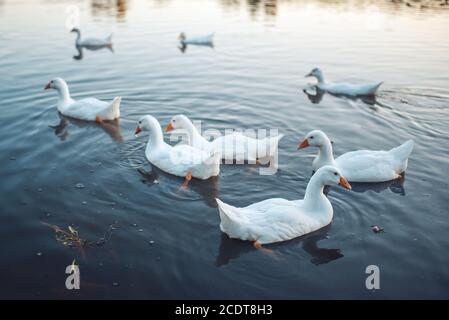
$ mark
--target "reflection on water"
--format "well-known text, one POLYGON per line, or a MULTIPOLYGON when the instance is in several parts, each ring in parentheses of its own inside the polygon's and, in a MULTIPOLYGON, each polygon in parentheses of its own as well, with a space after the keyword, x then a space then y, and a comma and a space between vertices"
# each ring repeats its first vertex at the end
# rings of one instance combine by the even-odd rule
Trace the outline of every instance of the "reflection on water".
POLYGON ((93 45, 85 46, 75 45, 76 48, 78 52, 78 54, 72 57, 76 60, 81 60, 85 57, 84 56, 83 50, 96 51, 104 49, 109 49, 112 53, 114 52, 112 44, 110 45, 105 45, 91 46, 93 45))
POLYGON ((182 44, 178 46, 179 50, 183 53, 186 53, 188 49, 189 46, 208 47, 214 49, 214 43, 205 43, 197 44, 193 45, 187 44, 182 43, 182 44))
MULTIPOLYGON (((179 187, 171 192, 172 196, 179 199, 190 200, 194 199, 191 193, 199 195, 201 200, 208 206, 212 208, 217 208, 216 198, 219 198, 219 177, 213 177, 207 180, 197 180, 195 179, 190 182, 187 188, 182 188, 182 180, 172 176, 162 171, 156 167, 150 165, 152 170, 147 170, 141 167, 137 169, 142 178, 141 182, 150 187, 161 184, 161 180, 162 176, 166 180, 179 180, 180 182, 179 187)), ((144 165, 148 167, 148 164, 144 165)))
MULTIPOLYGON (((282 249, 286 248, 293 249, 293 250, 300 245, 311 257, 310 262, 315 265, 327 264, 333 261, 344 257, 340 249, 320 248, 317 243, 328 238, 328 234, 331 228, 331 224, 327 226, 310 234, 285 242, 271 245, 265 247, 273 251, 273 257, 277 257, 282 259, 282 249)), ((218 267, 225 265, 248 253, 257 251, 251 243, 247 241, 243 241, 229 238, 226 234, 222 233, 221 238, 218 255, 215 262, 218 267)))
POLYGON ((341 95, 343 94, 338 95, 330 93, 327 92, 322 90, 316 86, 311 86, 310 88, 304 89, 303 90, 304 93, 312 104, 320 104, 322 101, 325 94, 333 95, 332 96, 346 99, 352 101, 361 101, 370 106, 375 106, 377 102, 375 96, 357 96, 341 95), (310 91, 310 89, 314 90, 315 91, 310 91))
POLYGON ((65 141, 69 136, 69 124, 76 126, 80 128, 85 128, 89 127, 96 128, 101 128, 104 132, 110 136, 112 140, 118 143, 123 142, 119 119, 114 120, 110 121, 104 121, 100 124, 94 122, 84 121, 72 118, 67 117, 57 112, 60 119, 60 123, 56 125, 50 125, 49 127, 53 129, 55 134, 61 141, 65 141))
POLYGON ((115 14, 117 21, 122 22, 125 20, 128 7, 127 0, 91 0, 92 15, 96 16, 100 15, 111 16, 115 14))
POLYGON ((247 0, 248 8, 248 9, 250 13, 253 18, 257 17, 260 13, 262 13, 266 16, 276 16, 277 12, 277 4, 278 0, 247 0))
POLYGON ((390 189, 393 193, 398 194, 405 197, 405 190, 404 186, 405 180, 405 174, 403 174, 401 178, 385 182, 375 183, 351 183, 352 190, 359 193, 363 193, 369 191, 373 191, 377 193, 381 193, 385 190, 390 189))
POLYGON ((89 252, 83 263, 85 288, 78 293, 80 298, 258 299, 269 298, 373 298, 364 286, 365 266, 373 263, 389 271, 383 289, 376 293, 379 298, 439 298, 447 296, 449 281, 447 194, 447 133, 449 129, 449 90, 447 25, 449 10, 418 9, 390 1, 246 0, 181 0, 77 1, 86 33, 113 31, 121 48, 114 53, 78 51, 83 63, 73 61, 73 43, 62 18, 69 3, 62 1, 0 1, 0 74, 7 77, 0 87, 2 114, 0 122, 2 165, 0 191, 4 210, 0 210, 0 263, 4 277, 0 286, 0 297, 74 298, 66 290, 61 293, 61 271, 75 259, 82 261, 78 252, 60 245, 42 222, 63 227, 74 226, 87 239, 98 239, 112 223, 117 227, 111 240, 89 252), (297 138, 313 129, 321 129, 335 140, 335 154, 367 148, 379 150, 413 138, 416 144, 404 179, 378 184, 355 184, 351 193, 337 188, 325 188, 334 209, 332 227, 282 244, 268 246, 279 260, 255 250, 251 243, 232 240, 220 232, 215 197, 240 207, 270 198, 301 199, 311 175, 312 155, 296 152, 297 138), (153 169, 145 157, 146 139, 133 137, 135 122, 149 112, 165 123, 176 113, 207 122, 207 129, 273 128, 286 135, 279 149, 279 172, 273 176, 260 176, 257 166, 223 165, 219 179, 207 181, 192 181, 187 190, 180 189, 184 180, 153 169), (121 123, 100 125, 57 116, 53 98, 42 93, 41 81, 57 76, 67 77, 79 96, 126 97, 121 123), (364 101, 317 92, 312 88, 299 92, 307 85, 303 75, 318 64, 334 78, 356 83, 378 78, 386 81, 376 101, 364 101), (185 56, 178 51, 176 37, 183 30, 195 35, 214 30, 221 39, 216 49, 188 47, 185 56), (376 17, 381 22, 375 32, 364 27, 365 21, 376 17), (386 226, 386 234, 373 234, 370 225, 386 226), (44 24, 35 25, 33 16, 46 16, 44 24), (85 188, 74 187, 80 182, 85 188))
MULTIPOLYGON (((431 1, 421 0, 408 1, 404 0, 389 0, 381 1, 359 0, 335 0, 331 1, 323 0, 303 0, 299 1, 291 0, 219 0, 224 9, 233 9, 237 10, 243 6, 246 8, 252 20, 256 20, 262 18, 271 23, 276 21, 272 19, 279 15, 279 7, 282 5, 289 5, 294 6, 300 9, 312 9, 318 7, 327 8, 331 8, 339 11, 348 13, 355 10, 364 11, 370 11, 372 14, 373 22, 378 23, 375 20, 382 17, 376 16, 379 12, 391 14, 391 19, 394 19, 396 14, 404 12, 413 12, 417 10, 424 12, 428 12, 432 10, 449 10, 448 0, 435 0, 431 1)), ((314 17, 319 20, 323 17, 314 17)))

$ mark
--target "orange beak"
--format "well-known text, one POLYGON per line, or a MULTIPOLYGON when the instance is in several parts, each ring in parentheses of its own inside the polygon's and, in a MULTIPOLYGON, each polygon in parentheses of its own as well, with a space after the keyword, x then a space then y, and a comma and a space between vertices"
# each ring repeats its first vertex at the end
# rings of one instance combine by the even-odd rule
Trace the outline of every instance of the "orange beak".
POLYGON ((44 90, 52 89, 51 88, 51 84, 49 83, 45 86, 44 90))
POLYGON ((305 139, 300 145, 299 143, 298 150, 300 149, 303 149, 308 147, 310 146, 308 140, 309 139, 305 139))
POLYGON ((170 132, 170 131, 174 130, 174 128, 172 124, 173 123, 169 123, 166 128, 165 130, 166 132, 170 132))
POLYGON ((137 135, 141 133, 142 131, 140 127, 137 127, 135 131, 135 135, 137 135))
POLYGON ((339 185, 349 190, 353 189, 352 188, 348 181, 347 180, 347 179, 342 176, 341 175, 339 185))

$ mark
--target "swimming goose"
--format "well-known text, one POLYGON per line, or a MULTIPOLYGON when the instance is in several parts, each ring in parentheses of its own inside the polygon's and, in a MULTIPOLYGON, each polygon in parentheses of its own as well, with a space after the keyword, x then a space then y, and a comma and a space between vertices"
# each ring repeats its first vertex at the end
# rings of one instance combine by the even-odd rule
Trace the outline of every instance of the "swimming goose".
POLYGON ((214 141, 210 142, 203 137, 201 135, 190 119, 184 115, 175 115, 166 128, 167 133, 175 129, 181 129, 185 131, 189 139, 189 145, 209 153, 220 152, 223 160, 243 160, 256 162, 259 160, 269 160, 277 152, 279 142, 283 137, 285 135, 260 139, 256 139, 249 137, 237 132, 216 138, 214 141))
POLYGON ((180 41, 183 46, 190 45, 196 45, 213 46, 213 44, 215 33, 212 33, 204 36, 200 36, 188 38, 184 32, 182 32, 179 36, 180 41))
POLYGON ((112 49, 112 34, 108 36, 108 37, 104 39, 98 38, 91 38, 81 39, 81 33, 79 29, 78 28, 74 28, 70 31, 77 34, 76 42, 76 46, 79 47, 85 47, 85 48, 93 50, 104 47, 111 47, 112 49))
POLYGON ((307 187, 305 195, 303 200, 299 200, 291 201, 279 198, 270 199, 242 208, 233 207, 217 199, 221 222, 220 227, 222 231, 232 238, 251 241, 254 242, 254 246, 259 249, 265 244, 267 244, 289 240, 312 232, 320 229, 326 226, 332 221, 333 215, 333 208, 330 202, 323 192, 325 185, 340 185, 347 189, 351 189, 350 185, 338 168, 331 166, 325 166, 319 169, 311 179, 307 187))
POLYGON ((359 96, 370 96, 374 95, 383 82, 373 83, 369 84, 365 84, 357 85, 359 84, 339 83, 335 83, 327 82, 324 77, 323 72, 319 68, 315 68, 305 77, 314 77, 318 80, 317 87, 322 90, 336 95, 359 96))
POLYGON ((114 120, 120 118, 120 109, 121 97, 117 97, 111 102, 107 102, 101 101, 95 98, 87 98, 76 101, 71 98, 67 83, 61 78, 56 78, 52 80, 45 86, 45 90, 54 89, 58 92, 58 101, 57 108, 60 113, 66 116, 82 120, 93 121, 100 123, 104 120, 114 120))
POLYGON ((342 155, 334 160, 333 154, 332 143, 324 132, 319 130, 315 130, 310 132, 299 146, 299 150, 311 146, 318 147, 319 151, 318 155, 313 162, 313 169, 317 170, 323 166, 329 165, 333 165, 339 168, 344 176, 351 182, 383 182, 393 180, 399 178, 406 169, 408 164, 408 159, 413 149, 414 145, 413 140, 409 140, 399 146, 388 151, 378 151, 364 150, 349 152, 342 155))
POLYGON ((190 180, 194 178, 205 180, 211 177, 218 176, 220 172, 220 153, 212 154, 199 150, 187 145, 178 145, 173 147, 164 142, 162 129, 158 121, 153 117, 148 115, 141 118, 136 129, 135 134, 137 135, 146 130, 150 135, 145 154, 147 159, 154 165, 163 171, 176 176, 185 178, 184 186, 187 186, 190 180))

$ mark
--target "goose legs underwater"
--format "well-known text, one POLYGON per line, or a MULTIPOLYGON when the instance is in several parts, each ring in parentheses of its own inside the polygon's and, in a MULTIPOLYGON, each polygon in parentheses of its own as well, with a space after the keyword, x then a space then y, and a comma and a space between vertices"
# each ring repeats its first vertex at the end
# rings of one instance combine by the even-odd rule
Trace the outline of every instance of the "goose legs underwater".
POLYGON ((192 172, 188 172, 185 178, 185 180, 181 188, 183 189, 187 189, 189 184, 193 177, 192 174, 192 172))

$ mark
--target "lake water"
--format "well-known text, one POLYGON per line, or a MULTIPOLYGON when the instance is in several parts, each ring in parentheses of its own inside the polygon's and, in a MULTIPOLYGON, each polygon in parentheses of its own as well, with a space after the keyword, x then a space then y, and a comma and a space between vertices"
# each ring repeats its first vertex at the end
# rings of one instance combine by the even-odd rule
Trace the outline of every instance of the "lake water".
POLYGON ((0 298, 258 298, 447 298, 449 293, 449 224, 448 199, 449 62, 448 9, 422 9, 380 1, 240 1, 236 0, 150 1, 44 1, 0 0, 0 150, 1 160, 0 179, 0 298), (356 149, 388 149, 412 138, 416 143, 404 181, 380 184, 354 185, 355 192, 333 187, 328 194, 335 210, 332 225, 311 235, 270 247, 276 257, 255 250, 250 243, 231 240, 220 232, 215 197, 240 207, 272 197, 301 199, 312 173, 311 164, 316 150, 297 150, 297 143, 312 129, 322 129, 332 138, 336 155, 356 149), (277 129, 286 136, 280 144, 278 173, 262 177, 256 165, 224 165, 219 179, 204 182, 194 181, 186 192, 179 190, 183 180, 152 169, 143 156, 147 135, 135 139, 134 132, 138 118, 149 113, 166 125, 172 115, 181 113, 203 123, 203 129, 277 129), (56 93, 42 91, 46 83, 56 75, 67 79, 74 98, 93 97, 109 100, 122 95, 122 119, 118 125, 107 127, 60 118, 56 109, 56 93), (303 76, 318 65, 330 79, 360 82, 385 80, 376 103, 330 96, 310 97, 303 92, 309 82, 303 76), (79 9, 81 30, 84 35, 114 35, 114 50, 84 51, 80 57, 68 28, 75 5, 79 9), (66 247, 47 224, 78 229, 80 237, 92 243, 83 250, 66 247), (177 36, 183 31, 192 36, 216 32, 215 47, 188 47, 184 54, 178 47, 177 36), (67 291, 65 268, 75 260, 81 271, 81 291, 67 291), (365 288, 366 266, 377 265, 381 273, 381 290, 370 291, 365 288), (386 233, 375 235, 370 226, 383 226, 386 233))

